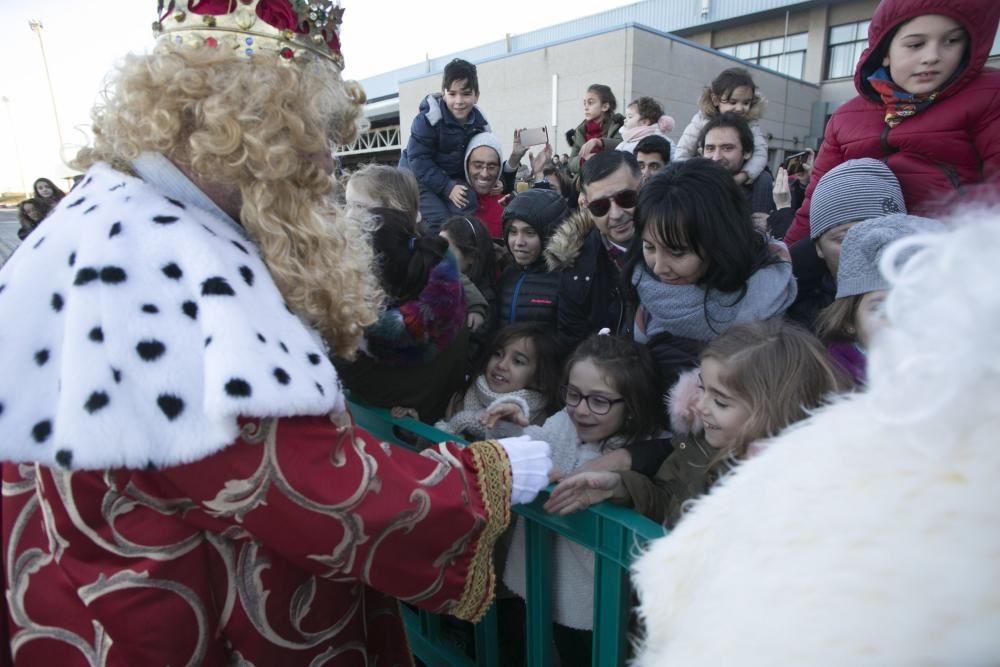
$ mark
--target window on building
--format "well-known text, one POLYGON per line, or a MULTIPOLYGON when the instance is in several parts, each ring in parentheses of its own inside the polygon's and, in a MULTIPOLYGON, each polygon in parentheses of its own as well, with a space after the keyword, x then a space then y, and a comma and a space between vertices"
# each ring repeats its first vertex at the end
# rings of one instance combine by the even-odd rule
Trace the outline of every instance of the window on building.
POLYGON ((853 76, 860 57, 867 45, 867 36, 870 20, 830 27, 827 78, 829 79, 840 78, 853 76))
POLYGON ((721 52, 760 66, 769 68, 793 77, 802 78, 804 74, 805 54, 807 42, 807 33, 798 33, 785 37, 781 37, 733 45, 717 49, 721 52))

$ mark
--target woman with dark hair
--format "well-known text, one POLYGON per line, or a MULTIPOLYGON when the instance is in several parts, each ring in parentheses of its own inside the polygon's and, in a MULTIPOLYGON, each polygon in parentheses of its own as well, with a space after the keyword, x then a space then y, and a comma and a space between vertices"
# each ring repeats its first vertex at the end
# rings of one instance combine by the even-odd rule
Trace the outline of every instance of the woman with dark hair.
POLYGON ((634 338, 650 346, 660 366, 663 383, 670 387, 681 369, 695 366, 701 347, 738 322, 765 319, 782 314, 795 299, 796 287, 786 247, 754 229, 745 197, 726 170, 711 161, 699 158, 671 164, 646 183, 640 193, 635 215, 637 243, 631 245, 623 272, 635 303, 634 338))
POLYGON ((443 417, 450 396, 461 387, 464 378, 465 356, 468 339, 465 324, 465 305, 457 262, 445 239, 435 235, 419 235, 413 218, 400 210, 375 208, 371 211, 379 220, 372 239, 381 285, 386 297, 386 308, 376 323, 366 329, 358 360, 351 362, 337 362, 337 368, 345 385, 354 396, 376 406, 411 408, 428 421, 443 417))
POLYGON ((18 219, 20 226, 17 232, 18 238, 23 241, 37 226, 47 215, 50 209, 44 202, 36 198, 29 198, 21 202, 18 206, 18 219))
POLYGON ((66 194, 50 180, 44 177, 36 179, 33 186, 35 197, 43 202, 47 206, 49 211, 54 208, 66 194))

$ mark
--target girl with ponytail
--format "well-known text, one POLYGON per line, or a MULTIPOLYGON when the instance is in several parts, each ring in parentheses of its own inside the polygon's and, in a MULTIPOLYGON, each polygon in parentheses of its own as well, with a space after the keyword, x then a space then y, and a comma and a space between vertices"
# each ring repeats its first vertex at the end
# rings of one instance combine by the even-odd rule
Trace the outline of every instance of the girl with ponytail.
POLYGON ((342 380, 355 397, 381 407, 401 406, 413 409, 423 417, 436 420, 442 417, 449 397, 462 386, 468 338, 465 325, 465 305, 458 264, 445 239, 436 235, 420 235, 411 216, 393 209, 375 208, 371 212, 377 218, 371 238, 381 287, 386 295, 385 309, 374 324, 366 328, 358 360, 350 364, 337 364, 342 380))

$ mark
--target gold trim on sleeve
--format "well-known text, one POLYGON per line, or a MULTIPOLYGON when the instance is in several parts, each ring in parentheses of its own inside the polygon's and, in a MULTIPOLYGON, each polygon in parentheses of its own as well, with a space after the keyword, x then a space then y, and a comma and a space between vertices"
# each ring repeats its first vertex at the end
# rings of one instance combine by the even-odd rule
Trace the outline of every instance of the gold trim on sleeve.
POLYGON ((476 545, 469 567, 463 593, 451 614, 458 618, 475 623, 479 621, 489 608, 494 596, 496 577, 493 566, 494 544, 507 528, 511 516, 510 503, 512 491, 512 472, 506 453, 498 442, 491 440, 472 444, 468 448, 472 453, 476 470, 479 488, 487 515, 487 523, 476 545))

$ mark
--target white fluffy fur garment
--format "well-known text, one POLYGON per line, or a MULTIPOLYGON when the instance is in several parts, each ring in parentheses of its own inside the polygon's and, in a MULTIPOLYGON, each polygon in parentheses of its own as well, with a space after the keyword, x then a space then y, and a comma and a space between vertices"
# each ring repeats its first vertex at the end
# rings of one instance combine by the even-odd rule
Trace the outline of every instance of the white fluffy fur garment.
POLYGON ((1000 211, 976 212, 947 234, 914 236, 894 245, 881 265, 895 286, 887 304, 891 327, 879 337, 869 356, 869 389, 824 410, 780 436, 695 505, 673 533, 653 545, 634 567, 647 633, 635 665, 767 665, 851 666, 876 665, 1000 665, 1000 306, 996 261, 1000 254, 1000 211), (921 248, 900 270, 893 270, 892 255, 908 245, 921 248))
POLYGON ((23 243, 0 272, 0 459, 76 468, 164 466, 192 461, 217 451, 236 438, 238 416, 321 414, 344 408, 339 382, 318 337, 287 309, 254 245, 234 226, 194 206, 169 199, 145 183, 98 164, 23 243))

